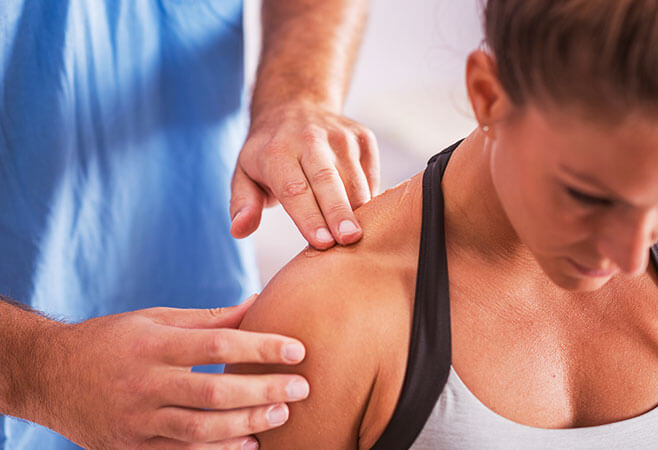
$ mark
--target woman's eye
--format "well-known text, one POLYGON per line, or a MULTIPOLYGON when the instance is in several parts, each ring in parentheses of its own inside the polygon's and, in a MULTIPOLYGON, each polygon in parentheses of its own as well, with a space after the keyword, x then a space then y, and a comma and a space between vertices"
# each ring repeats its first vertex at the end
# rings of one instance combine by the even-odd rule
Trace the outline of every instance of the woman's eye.
POLYGON ((567 192, 572 198, 581 203, 586 205, 597 206, 612 206, 612 201, 608 199, 592 196, 579 191, 572 188, 567 188, 567 192))

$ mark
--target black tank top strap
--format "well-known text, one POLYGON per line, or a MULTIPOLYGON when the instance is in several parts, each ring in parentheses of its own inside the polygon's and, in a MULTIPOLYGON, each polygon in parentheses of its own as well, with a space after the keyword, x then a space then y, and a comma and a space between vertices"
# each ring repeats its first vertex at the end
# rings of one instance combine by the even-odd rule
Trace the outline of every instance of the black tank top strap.
POLYGON ((423 176, 423 203, 421 235, 412 326, 406 372, 400 396, 392 417, 383 433, 372 448, 376 450, 397 450, 409 448, 420 434, 438 399, 447 381, 451 363, 451 339, 448 270, 445 243, 443 197, 441 185, 442 178, 451 155, 461 141, 431 158, 423 176))
POLYGON ((658 269, 658 243, 652 247, 651 251, 652 255, 652 259, 654 264, 656 268, 657 271, 658 269))

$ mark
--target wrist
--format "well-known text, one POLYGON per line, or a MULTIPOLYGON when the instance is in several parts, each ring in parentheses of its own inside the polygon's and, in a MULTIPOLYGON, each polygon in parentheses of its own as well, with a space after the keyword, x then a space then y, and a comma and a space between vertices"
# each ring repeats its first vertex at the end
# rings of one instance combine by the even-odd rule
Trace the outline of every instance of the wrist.
POLYGON ((50 414, 57 415, 57 408, 50 392, 53 384, 52 374, 58 354, 56 350, 58 346, 56 337, 59 330, 63 329, 66 325, 46 318, 36 313, 19 310, 14 308, 11 312, 11 317, 8 323, 3 321, 3 325, 8 324, 8 333, 1 333, 6 345, 2 350, 2 358, 6 364, 2 371, 4 376, 2 405, 3 413, 49 426, 51 421, 50 414))
POLYGON ((280 102, 270 102, 258 104, 253 103, 251 110, 251 130, 261 127, 274 119, 278 122, 285 118, 298 119, 301 112, 305 117, 317 112, 326 113, 336 115, 340 115, 340 107, 330 102, 325 102, 317 100, 309 96, 300 95, 280 102))
POLYGON ((26 385, 25 400, 29 410, 27 419, 55 430, 59 430, 57 419, 61 417, 65 408, 63 403, 66 399, 67 383, 71 383, 70 373, 66 374, 72 352, 64 344, 70 340, 66 337, 73 325, 71 325, 47 319, 34 329, 31 337, 33 358, 28 362, 29 373, 24 376, 31 382, 26 385))

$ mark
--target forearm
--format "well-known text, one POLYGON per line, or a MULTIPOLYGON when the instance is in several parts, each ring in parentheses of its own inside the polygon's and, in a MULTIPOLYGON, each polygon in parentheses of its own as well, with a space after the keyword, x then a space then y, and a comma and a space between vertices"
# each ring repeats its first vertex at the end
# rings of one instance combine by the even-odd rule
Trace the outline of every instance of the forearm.
POLYGON ((258 118, 259 113, 269 107, 295 101, 312 102, 336 113, 341 110, 351 76, 353 66, 361 39, 368 8, 368 0, 263 0, 262 16, 263 24, 263 44, 256 85, 252 102, 252 121, 258 118))
POLYGON ((49 408, 46 397, 42 391, 44 384, 43 380, 47 377, 46 362, 55 350, 48 342, 50 331, 64 325, 48 319, 19 303, 0 296, 0 414, 5 414, 41 422, 45 420, 44 414, 49 408))

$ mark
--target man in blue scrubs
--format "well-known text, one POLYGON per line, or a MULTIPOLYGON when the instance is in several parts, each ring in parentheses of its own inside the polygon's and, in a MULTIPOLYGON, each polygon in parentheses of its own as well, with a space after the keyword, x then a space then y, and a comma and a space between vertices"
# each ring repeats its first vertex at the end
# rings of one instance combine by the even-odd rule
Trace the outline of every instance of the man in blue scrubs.
POLYGON ((366 0, 263 0, 263 48, 249 122, 243 88, 242 0, 12 0, 0 2, 0 292, 14 299, 0 300, 0 414, 0 449, 54 449, 77 448, 59 434, 87 448, 188 448, 190 443, 208 444, 208 448, 256 448, 250 434, 283 424, 289 415, 285 402, 306 398, 309 388, 304 378, 289 375, 243 376, 190 372, 192 366, 246 361, 295 364, 304 359, 304 345, 291 338, 234 331, 253 300, 227 309, 258 288, 250 244, 230 237, 245 237, 257 228, 263 207, 279 200, 311 245, 319 248, 354 243, 362 234, 351 210, 368 200, 378 186, 377 146, 370 131, 340 115, 366 14, 366 0), (45 427, 7 417, 24 418, 45 427))

